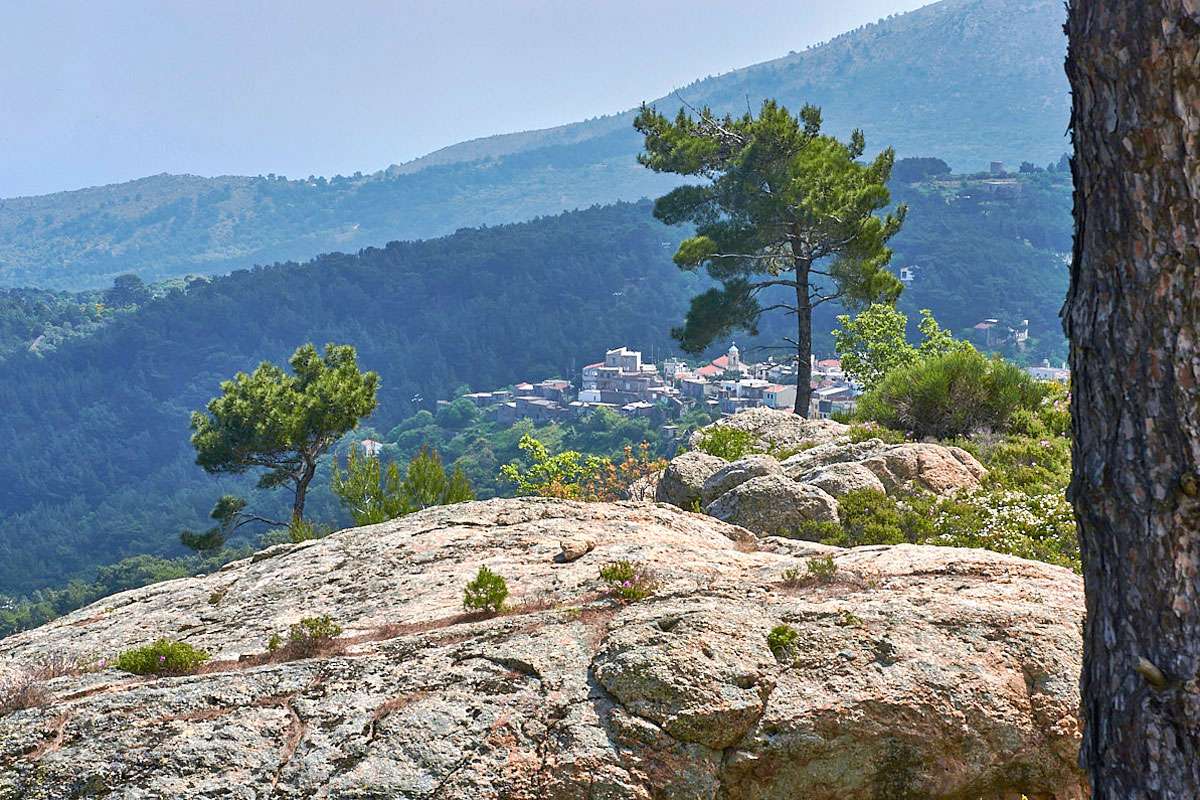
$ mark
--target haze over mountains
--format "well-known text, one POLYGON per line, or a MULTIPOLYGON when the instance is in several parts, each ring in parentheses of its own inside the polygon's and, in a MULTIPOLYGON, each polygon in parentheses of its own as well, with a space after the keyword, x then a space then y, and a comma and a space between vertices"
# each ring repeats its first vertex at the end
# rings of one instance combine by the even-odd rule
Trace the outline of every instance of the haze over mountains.
MULTIPOLYGON (((0 594, 24 593, 91 573, 97 565, 139 553, 178 554, 178 528, 198 525, 223 487, 200 471, 188 443, 188 414, 214 393, 220 380, 265 358, 280 362, 304 341, 350 343, 382 377, 381 406, 369 423, 383 431, 462 385, 486 390, 511 381, 568 375, 609 346, 627 344, 665 356, 689 298, 706 279, 676 270, 669 257, 683 231, 653 222, 648 203, 608 206, 500 228, 496 225, 629 198, 656 196, 672 182, 637 165, 638 138, 624 113, 559 128, 465 142, 375 175, 292 181, 281 178, 166 176, 40 197, 0 200, 0 286, 98 287, 129 271, 151 279, 195 273, 234 271, 212 281, 191 281, 53 349, 0 358, 0 449, 17 456, 0 463, 0 594), (482 226, 441 240, 384 246, 389 241, 482 226), (362 252, 252 269, 255 263, 306 259, 331 250, 358 251, 362 252)), ((772 95, 795 107, 808 100, 823 105, 829 131, 863 126, 870 146, 895 145, 901 156, 941 156, 960 170, 980 171, 991 161, 1056 163, 1066 146, 1067 97, 1061 73, 1063 11, 1058 0, 946 0, 925 9, 855 31, 823 46, 682 88, 689 103, 737 112, 772 95)), ((929 307, 956 332, 986 317, 1030 322, 1030 355, 1061 357, 1062 341, 1056 316, 1068 281, 1063 259, 1071 244, 1070 177, 1059 171, 1022 175, 1001 188, 977 178, 896 176, 895 200, 910 203, 910 218, 896 241, 894 267, 915 266, 917 277, 900 302, 907 312, 929 307)), ((817 350, 827 352, 835 308, 826 307, 816 322, 817 350)), ((774 321, 762 327, 764 342, 781 333, 774 321)))
MULTIPOLYGON (((449 233, 461 227, 517 221, 572 208, 657 195, 671 179, 649 173, 633 161, 639 145, 627 112, 556 128, 484 138, 447 147, 418 160, 367 176, 289 181, 272 176, 207 178, 162 175, 110 186, 0 201, 0 286, 36 285, 58 289, 105 286, 116 273, 135 272, 149 279, 194 273, 214 273, 248 265, 449 233)), ((691 84, 677 93, 690 104, 738 114, 770 95, 795 108, 807 101, 823 107, 828 130, 844 135, 854 126, 865 130, 869 148, 893 145, 900 156, 941 156, 957 170, 980 170, 992 160, 1054 162, 1067 147, 1068 95, 1060 65, 1066 44, 1060 28, 1064 12, 1059 0, 944 0, 920 10, 855 30, 819 47, 691 84)), ((656 101, 660 108, 677 108, 681 100, 673 95, 656 101)))

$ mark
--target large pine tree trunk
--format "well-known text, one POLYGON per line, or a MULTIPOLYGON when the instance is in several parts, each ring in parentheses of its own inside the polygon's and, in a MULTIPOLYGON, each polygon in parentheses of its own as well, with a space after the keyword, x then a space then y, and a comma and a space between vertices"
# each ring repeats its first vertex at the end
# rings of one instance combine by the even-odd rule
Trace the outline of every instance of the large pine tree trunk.
POLYGON ((1200 799, 1200 352, 1200 0, 1070 0, 1068 28, 1070 47, 1067 69, 1073 87, 1077 240, 1064 324, 1072 346, 1074 469, 1071 496, 1079 521, 1087 596, 1083 698, 1085 732, 1082 758, 1099 800, 1200 799))
POLYGON ((812 392, 811 384, 812 378, 812 307, 809 295, 809 272, 810 264, 805 263, 796 269, 797 283, 796 289, 797 343, 797 362, 796 397, 793 412, 804 417, 809 417, 812 392))

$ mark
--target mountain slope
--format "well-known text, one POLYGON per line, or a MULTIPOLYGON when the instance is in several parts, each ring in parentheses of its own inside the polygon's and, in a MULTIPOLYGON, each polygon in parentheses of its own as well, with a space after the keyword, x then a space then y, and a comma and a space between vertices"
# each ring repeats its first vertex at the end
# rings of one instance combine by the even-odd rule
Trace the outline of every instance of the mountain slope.
MULTIPOLYGON (((358 348, 362 365, 381 373, 380 409, 369 423, 385 431, 419 406, 428 407, 463 384, 484 390, 521 380, 577 375, 577 368, 621 343, 663 356, 674 351, 668 333, 705 279, 676 269, 669 258, 684 230, 664 228, 652 219, 648 202, 597 208, 517 225, 460 232, 448 238, 320 257, 310 263, 241 270, 225 277, 192 282, 113 320, 87 337, 66 340, 46 355, 18 354, 0 362, 0 451, 14 455, 0 461, 0 594, 26 592, 133 554, 177 552, 176 532, 183 526, 196 527, 224 487, 192 465, 187 417, 216 391, 219 381, 266 358, 281 362, 303 341, 352 343, 358 348)), ((1062 255, 1071 245, 1069 177, 1061 172, 1025 176, 1003 195, 987 195, 984 181, 947 178, 895 188, 912 209, 896 244, 895 266, 917 265, 917 278, 901 300, 905 309, 932 308, 944 324, 959 331, 988 316, 1011 322, 1028 319, 1040 353, 1057 356, 1062 348, 1056 315, 1067 281, 1062 255)), ((828 353, 835 307, 823 306, 814 323, 817 349, 828 353)), ((776 343, 792 320, 772 314, 762 326, 763 343, 776 343)), ((318 519, 337 513, 330 505, 310 503, 318 519)), ((755 343, 737 335, 747 353, 755 343)))
MULTIPOLYGON (((1068 146, 1065 136, 1069 110, 1068 89, 1063 69, 1066 41, 1061 29, 1066 13, 1057 0, 945 0, 859 28, 808 50, 698 81, 652 103, 662 108, 678 109, 681 98, 694 106, 709 105, 718 111, 739 114, 768 95, 795 109, 806 102, 822 106, 828 127, 843 135, 856 126, 863 129, 869 144, 895 147, 901 157, 938 154, 959 170, 979 169, 992 160, 1055 160, 1068 146)), ((447 147, 390 170, 398 175, 428 167, 492 158, 554 146, 577 145, 629 129, 634 111, 552 128, 480 138, 447 147)))
MULTIPOLYGON (((628 112, 556 128, 480 139, 445 148, 416 161, 369 176, 289 181, 280 178, 156 176, 129 183, 0 202, 0 286, 31 285, 58 288, 92 288, 106 285, 114 275, 132 270, 151 280, 189 273, 215 273, 242 266, 449 233, 461 227, 517 221, 573 208, 656 195, 672 185, 672 178, 651 174, 633 161, 640 144, 628 112)), ((926 8, 853 31, 819 47, 692 84, 678 91, 688 103, 738 113, 772 95, 794 108, 807 101, 823 106, 828 130, 841 134, 861 126, 871 147, 895 146, 901 156, 936 155, 961 169, 980 170, 991 160, 1050 162, 1066 150, 1067 86, 1061 67, 1065 47, 1061 0, 944 0, 926 8)), ((656 101, 665 110, 680 106, 674 95, 656 101)))

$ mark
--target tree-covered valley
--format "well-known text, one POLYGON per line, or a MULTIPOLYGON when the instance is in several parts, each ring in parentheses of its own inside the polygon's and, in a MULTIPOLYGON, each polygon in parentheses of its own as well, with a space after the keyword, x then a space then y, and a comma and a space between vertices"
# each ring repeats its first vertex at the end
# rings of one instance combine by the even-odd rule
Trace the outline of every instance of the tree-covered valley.
MULTIPOLYGON (((461 231, 446 238, 324 256, 305 264, 286 263, 173 285, 86 335, 65 340, 49 353, 19 352, 0 362, 0 447, 16 455, 0 467, 0 593, 18 594, 59 582, 130 555, 179 553, 178 530, 199 524, 221 490, 245 484, 208 477, 195 466, 188 442, 188 415, 209 399, 220 381, 265 359, 281 361, 302 341, 353 343, 364 366, 381 374, 380 406, 367 424, 382 432, 461 387, 491 389, 522 380, 568 377, 609 348, 625 343, 661 358, 675 351, 669 332, 706 278, 678 270, 669 259, 684 232, 653 221, 648 202, 595 208, 515 225, 461 231)), ((900 304, 907 310, 931 307, 945 326, 964 333, 982 318, 1030 319, 1032 346, 1018 358, 1059 360, 1064 350, 1055 317, 1067 282, 1063 256, 1070 246, 1068 177, 1060 171, 1020 174, 997 191, 990 178, 927 174, 902 161, 893 187, 895 199, 910 204, 909 220, 895 242, 894 267, 918 266, 900 304)), ((816 318, 817 352, 830 353, 834 309, 816 318)), ((757 342, 738 336, 747 347, 774 342, 789 322, 781 317, 765 325, 757 342)), ((345 522, 326 489, 314 495, 314 514, 345 522)), ((283 499, 258 499, 268 509, 283 499)))

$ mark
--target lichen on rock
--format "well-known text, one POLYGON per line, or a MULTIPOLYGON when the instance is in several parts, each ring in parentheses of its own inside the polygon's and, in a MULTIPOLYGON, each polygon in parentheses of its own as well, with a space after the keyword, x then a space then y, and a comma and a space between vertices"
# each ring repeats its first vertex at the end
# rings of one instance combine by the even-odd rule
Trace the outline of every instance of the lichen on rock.
POLYGON ((106 669, 49 681, 47 704, 0 716, 0 799, 54 800, 71 797, 339 797, 649 800, 655 798, 874 800, 880 766, 903 754, 915 795, 934 799, 1025 795, 1071 800, 1084 797, 1075 758, 1082 594, 1078 578, 1067 570, 982 551, 904 545, 846 550, 777 539, 748 542, 746 530, 665 505, 584 503, 526 498, 454 505, 280 549, 269 559, 239 561, 214 574, 124 592, 40 628, 0 640, 0 677, 52 654, 106 654, 167 637, 208 650, 215 659, 196 675, 144 678, 106 669), (337 648, 312 658, 266 664, 259 659, 269 635, 303 618, 327 614, 346 629, 337 648), (505 577, 512 593, 509 609, 497 616, 462 613, 462 588, 482 565, 505 577), (607 595, 596 565, 621 560, 652 569, 656 591, 642 601, 622 602, 607 595), (827 554, 836 568, 833 580, 799 588, 782 585, 785 570, 802 570, 814 553, 827 554), (798 632, 791 656, 779 662, 766 645, 769 632, 783 623, 798 632), (560 542, 594 542, 586 557, 565 561, 560 542))

